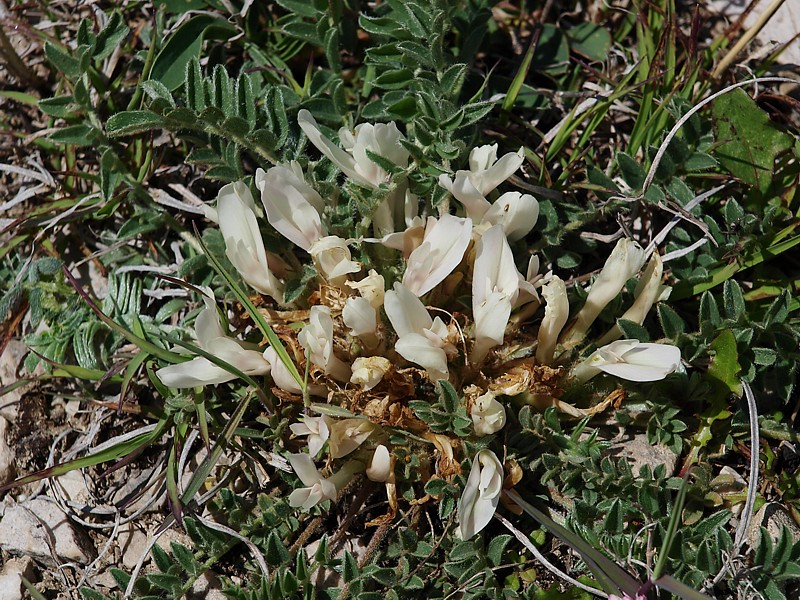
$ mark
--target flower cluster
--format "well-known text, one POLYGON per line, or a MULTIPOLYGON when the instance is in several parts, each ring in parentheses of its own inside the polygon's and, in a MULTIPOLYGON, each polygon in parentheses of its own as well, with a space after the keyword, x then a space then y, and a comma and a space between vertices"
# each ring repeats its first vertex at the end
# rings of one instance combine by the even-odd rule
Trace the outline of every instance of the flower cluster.
MULTIPOLYGON (((412 158, 396 124, 363 125, 339 132, 340 145, 327 139, 310 113, 301 109, 297 121, 310 142, 344 174, 346 191, 378 198, 373 214, 360 215, 375 237, 342 237, 332 220, 334 200, 322 198, 311 177, 295 162, 257 171, 254 180, 269 227, 293 244, 315 269, 319 286, 308 298, 285 299, 292 261, 265 249, 259 226, 259 210, 248 186, 241 181, 221 188, 214 213, 225 242, 227 257, 253 291, 267 297, 305 325, 301 328, 282 327, 281 338, 300 372, 308 365, 307 386, 299 385, 271 346, 261 353, 226 335, 210 291, 196 323, 197 345, 248 375, 269 375, 277 397, 288 402, 303 402, 306 410, 290 428, 295 444, 308 449, 287 456, 302 485, 288 496, 291 505, 307 509, 336 496, 358 473, 385 485, 392 517, 398 506, 397 486, 414 478, 397 466, 413 445, 427 444, 429 461, 414 477, 456 479, 466 458, 472 462, 458 507, 459 536, 468 539, 486 526, 497 508, 504 482, 504 466, 489 446, 505 424, 510 400, 550 405, 577 416, 584 410, 559 401, 564 384, 582 384, 601 373, 638 383, 662 379, 681 366, 678 348, 623 338, 615 325, 594 345, 585 341, 592 324, 630 278, 640 275, 634 302, 620 317, 641 324, 652 305, 670 292, 662 284, 663 269, 657 252, 648 259, 637 243, 623 238, 614 248, 581 307, 571 318, 566 282, 550 271, 540 275, 538 256, 527 256, 525 274, 518 269, 514 249, 536 226, 540 206, 531 194, 495 191, 523 165, 523 149, 497 157, 497 145, 476 147, 469 155, 469 167, 437 181, 458 203, 455 214, 437 209, 414 195, 405 176, 412 158), (458 434, 435 431, 409 407, 409 400, 435 401, 431 392, 442 379, 463 392, 464 404, 472 423, 471 441, 482 449, 466 457, 458 434), (580 349, 600 346, 576 364, 580 349)), ((235 376, 200 356, 188 362, 161 369, 157 374, 167 386, 186 387, 224 383, 235 376)))

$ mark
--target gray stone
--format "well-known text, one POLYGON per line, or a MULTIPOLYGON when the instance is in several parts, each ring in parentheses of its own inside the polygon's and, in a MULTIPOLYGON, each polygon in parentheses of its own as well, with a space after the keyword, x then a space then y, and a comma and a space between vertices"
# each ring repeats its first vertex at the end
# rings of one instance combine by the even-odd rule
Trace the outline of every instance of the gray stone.
POLYGON ((147 550, 147 535, 143 530, 132 523, 128 523, 121 526, 118 534, 117 543, 120 549, 122 562, 129 571, 134 568, 142 556, 147 550))
MULTIPOLYGON (((15 383, 20 379, 17 373, 19 367, 28 350, 27 346, 19 340, 11 339, 0 356, 0 385, 5 386, 15 383)), ((31 388, 33 384, 26 384, 0 396, 0 414, 11 422, 15 421, 18 409, 17 404, 25 393, 31 388)))
POLYGON ((657 466, 663 465, 666 467, 666 476, 674 475, 678 457, 670 448, 660 444, 651 444, 648 440, 646 434, 638 434, 631 439, 614 444, 609 451, 609 456, 628 459, 634 474, 638 475, 642 466, 648 465, 653 472, 657 466))
POLYGON ((750 547, 755 549, 758 546, 760 537, 760 528, 765 527, 773 542, 777 541, 784 526, 789 528, 794 543, 800 540, 800 528, 785 508, 778 503, 774 502, 764 504, 761 508, 753 517, 747 533, 747 537, 750 547))
MULTIPOLYGON (((748 56, 759 53, 753 49, 759 45, 769 49, 792 40, 800 29, 800 3, 787 0, 776 12, 756 37, 757 44, 751 43, 737 58, 737 63, 746 60, 748 56)), ((733 22, 739 17, 750 4, 749 0, 710 0, 708 7, 719 12, 733 22)), ((786 48, 779 58, 779 63, 800 63, 800 45, 795 41, 786 48)), ((769 2, 763 1, 746 17, 744 25, 745 30, 753 25, 769 6, 769 2)), ((737 34, 741 37, 743 31, 737 34)))
POLYGON ((16 474, 15 465, 15 454, 13 450, 7 443, 7 434, 9 426, 9 422, 2 416, 0 416, 0 485, 7 483, 13 480, 16 474))
POLYGON ((37 498, 23 504, 18 504, 7 507, 0 523, 0 546, 11 554, 30 556, 52 566, 55 562, 54 555, 60 561, 88 564, 96 554, 93 544, 82 528, 69 520, 66 514, 54 503, 41 498, 37 498))
POLYGON ((74 470, 68 472, 63 475, 58 477, 53 480, 53 485, 56 486, 63 495, 65 499, 78 504, 85 505, 92 505, 92 495, 87 485, 84 474, 79 470, 74 470))
POLYGON ((34 570, 34 562, 28 557, 10 559, 3 567, 0 573, 0 600, 22 600, 23 596, 23 587, 22 576, 29 581, 33 580, 34 570))

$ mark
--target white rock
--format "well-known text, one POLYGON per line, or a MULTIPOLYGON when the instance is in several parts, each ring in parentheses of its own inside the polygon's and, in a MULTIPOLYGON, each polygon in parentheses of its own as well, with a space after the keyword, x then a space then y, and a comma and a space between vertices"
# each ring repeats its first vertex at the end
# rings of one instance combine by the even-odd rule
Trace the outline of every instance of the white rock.
MULTIPOLYGON (((216 574, 210 571, 209 570, 196 579, 189 594, 190 598, 202 598, 206 599, 213 597, 211 593, 216 592, 221 593, 219 589, 220 585, 220 582, 216 574)), ((222 599, 226 597, 221 594, 222 599)))
POLYGON ((117 542, 120 549, 122 562, 129 571, 135 567, 141 556, 147 551, 147 535, 143 530, 132 523, 128 523, 120 527, 117 542))
POLYGON ((78 504, 86 505, 93 504, 91 501, 92 497, 90 490, 89 490, 83 473, 79 470, 75 470, 58 477, 53 480, 53 485, 56 486, 66 499, 78 504))
POLYGON ((666 468, 666 473, 668 477, 673 475, 677 464, 677 455, 669 448, 660 444, 651 444, 648 440, 646 434, 639 434, 628 440, 613 445, 610 450, 611 457, 626 458, 631 465, 634 475, 638 475, 642 466, 649 465, 652 472, 658 466, 663 464, 666 468))
POLYGON ((84 564, 88 564, 96 554, 93 544, 84 531, 77 525, 71 522, 63 511, 54 503, 41 498, 37 498, 23 504, 13 505, 7 508, 0 523, 0 547, 12 554, 30 556, 47 564, 55 564, 51 549, 52 545, 59 560, 84 564))
MULTIPOLYGON (((777 45, 791 41, 800 29, 800 4, 791 0, 786 2, 776 12, 756 37, 761 46, 768 48, 773 48, 777 45)), ((749 2, 733 2, 729 0, 710 0, 708 7, 712 10, 716 10, 733 22, 740 16, 749 2)), ((800 63, 800 45, 795 41, 786 48, 779 57, 779 63, 800 63)), ((765 1, 760 3, 745 19, 745 30, 753 25, 763 13, 770 3, 765 1)), ((736 61, 742 61, 754 53, 752 42, 748 49, 740 54, 736 61)), ((742 36, 744 30, 737 35, 742 36)))
MULTIPOLYGON (((0 386, 6 386, 19 381, 20 378, 17 373, 19 367, 28 350, 27 346, 19 340, 11 339, 2 353, 0 353, 0 386)), ((24 394, 31 386, 31 384, 26 384, 4 395, 0 399, 0 414, 11 422, 15 421, 18 410, 18 403, 24 394)))
POLYGON ((10 559, 3 567, 0 573, 0 600, 22 600, 23 596, 23 586, 22 577, 24 577, 29 581, 33 578, 34 570, 34 562, 28 557, 10 559))
POLYGON ((786 509, 776 502, 769 502, 762 506, 760 510, 753 516, 747 534, 748 543, 752 549, 758 546, 760 538, 760 527, 765 527, 768 533, 774 542, 778 540, 784 525, 789 528, 791 535, 792 541, 796 543, 800 538, 800 529, 786 509))
POLYGON ((7 434, 9 426, 9 422, 2 416, 0 416, 0 485, 7 483, 14 479, 16 471, 15 468, 15 455, 13 449, 7 444, 7 434))

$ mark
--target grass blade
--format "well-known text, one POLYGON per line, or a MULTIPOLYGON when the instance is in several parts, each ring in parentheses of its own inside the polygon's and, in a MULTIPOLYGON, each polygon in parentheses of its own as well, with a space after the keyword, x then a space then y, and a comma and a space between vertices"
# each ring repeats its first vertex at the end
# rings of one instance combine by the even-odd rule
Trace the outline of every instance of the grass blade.
POLYGON ((210 253, 195 229, 196 238, 206 256, 214 268, 226 281, 242 305, 265 336, 276 352, 281 361, 301 388, 305 391, 305 384, 294 363, 288 354, 281 341, 274 332, 269 324, 253 304, 247 295, 239 286, 218 260, 210 253))

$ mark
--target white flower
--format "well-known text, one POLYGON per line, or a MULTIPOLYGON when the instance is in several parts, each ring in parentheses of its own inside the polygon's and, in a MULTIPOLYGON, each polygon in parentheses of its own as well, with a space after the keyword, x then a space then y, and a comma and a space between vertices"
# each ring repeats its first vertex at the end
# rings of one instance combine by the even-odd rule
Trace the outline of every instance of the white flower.
POLYGON ((340 458, 349 454, 355 450, 375 432, 381 429, 369 420, 356 418, 352 418, 339 421, 335 421, 330 427, 329 448, 331 458, 340 458))
MULTIPOLYGON (((237 341, 227 336, 222 328, 216 306, 210 290, 205 290, 203 297, 205 307, 196 318, 195 329, 197 344, 201 349, 215 356, 248 375, 260 375, 270 372, 270 363, 266 361, 260 352, 246 349, 237 341)), ((223 383, 235 379, 236 375, 225 370, 204 357, 197 357, 190 361, 168 366, 158 370, 156 374, 165 386, 176 388, 184 388, 223 383)))
POLYGON ((482 236, 477 245, 472 284, 475 345, 470 358, 473 363, 478 363, 485 358, 490 348, 502 343, 512 308, 519 294, 520 275, 515 266, 512 252, 501 225, 494 225, 482 236))
POLYGON ((606 305, 616 297, 628 279, 638 272, 644 261, 644 250, 632 240, 623 237, 616 245, 591 287, 584 305, 577 315, 574 323, 567 333, 563 343, 567 348, 576 346, 583 338, 591 325, 606 305))
POLYGON ((360 297, 356 298, 352 297, 346 300, 342 313, 343 321, 351 330, 351 334, 355 336, 374 335, 377 329, 377 314, 376 310, 366 298, 360 297))
POLYGON ((301 422, 289 425, 291 430, 295 436, 308 436, 309 453, 311 457, 315 457, 329 438, 331 419, 324 415, 316 417, 301 415, 301 422))
POLYGON ((467 540, 483 529, 490 521, 496 510, 502 489, 503 473, 503 466, 492 451, 484 449, 478 452, 474 458, 471 471, 462 495, 458 504, 459 537, 463 540, 467 540))
POLYGON ((581 382, 587 381, 601 371, 626 380, 640 382, 648 382, 661 380, 679 368, 681 359, 680 349, 671 345, 651 343, 642 343, 635 339, 617 340, 597 350, 572 370, 572 377, 581 382))
POLYGON ((346 241, 338 236, 326 236, 316 241, 308 248, 318 272, 330 284, 340 288, 348 274, 360 271, 361 267, 359 263, 351 260, 351 254, 346 241))
POLYGON ((366 277, 356 282, 350 281, 346 282, 347 286, 358 291, 362 298, 367 299, 372 307, 377 310, 383 305, 385 290, 385 281, 383 276, 379 274, 372 268, 366 277))
POLYGON ((386 358, 379 356, 371 357, 357 357, 353 363, 350 382, 361 387, 363 391, 368 391, 378 385, 385 375, 391 371, 393 367, 391 362, 386 358))
POLYGON ((220 229, 224 239, 228 258, 246 282, 259 292, 270 296, 279 302, 283 303, 283 286, 270 270, 266 253, 254 210, 254 200, 248 187, 242 181, 224 185, 220 190, 217 199, 217 213, 220 229))
POLYGON ((538 342, 536 354, 536 359, 539 364, 548 365, 552 362, 558 337, 567 321, 569 314, 569 306, 565 283, 557 276, 553 276, 550 282, 542 288, 542 295, 546 303, 545 308, 545 313, 538 331, 538 342))
POLYGON ((302 173, 296 165, 278 165, 265 172, 259 168, 256 172, 255 179, 256 187, 261 191, 261 198, 269 222, 273 228, 302 249, 308 251, 315 242, 328 234, 320 218, 324 203, 323 199, 302 177, 302 173))
POLYGON ((422 244, 412 252, 408 258, 408 265, 402 280, 404 286, 417 296, 422 296, 444 280, 460 263, 471 239, 472 222, 469 218, 464 219, 445 214, 437 220, 433 217, 428 217, 422 244))
POLYGON ((446 325, 438 316, 433 320, 422 302, 405 286, 396 282, 393 290, 386 292, 384 304, 386 313, 398 336, 395 349, 406 360, 424 367, 432 380, 448 379, 447 352, 455 353, 455 348, 446 341, 448 333, 446 325))
POLYGON ((343 127, 338 133, 344 150, 322 135, 316 121, 309 111, 303 109, 298 112, 298 123, 308 138, 324 155, 341 169, 348 178, 364 186, 376 188, 390 180, 390 175, 380 166, 369 158, 368 151, 404 168, 408 165, 409 153, 400 142, 405 139, 394 123, 373 125, 366 123, 358 125, 353 133, 343 127))
POLYGON ((331 481, 322 477, 308 454, 290 454, 288 458, 294 471, 306 487, 294 490, 289 496, 289 502, 291 507, 301 507, 306 510, 325 500, 336 500, 337 486, 331 481))
POLYGON ((523 238, 532 230, 538 220, 539 210, 538 201, 531 195, 513 191, 502 194, 483 216, 483 221, 492 225, 501 224, 509 241, 513 242, 523 238))
POLYGON ((380 482, 386 482, 392 475, 391 457, 388 448, 382 444, 376 447, 369 465, 366 470, 366 475, 371 481, 380 482))
POLYGON ((464 205, 468 216, 476 222, 480 222, 491 206, 485 196, 519 169, 524 160, 524 156, 522 147, 515 153, 509 153, 497 160, 497 144, 480 147, 473 149, 469 158, 470 169, 457 171, 453 180, 443 174, 439 178, 439 184, 450 192, 460 202, 464 205))
POLYGON ((506 413, 502 404, 496 400, 494 395, 490 392, 478 397, 474 402, 471 408, 471 415, 476 435, 490 435, 502 429, 506 422, 506 413))
POLYGON ((342 360, 335 356, 333 349, 333 321, 328 307, 316 305, 311 307, 309 319, 309 324, 304 327, 298 335, 298 341, 306 351, 312 363, 323 369, 326 374, 340 381, 348 381, 350 377, 350 369, 342 360))
MULTIPOLYGON (((652 306, 657 301, 666 300, 671 290, 670 286, 665 286, 661 283, 663 272, 663 264, 657 251, 654 252, 648 265, 641 277, 634 293, 635 300, 631 307, 619 318, 634 322, 641 325, 652 306)), ((597 343, 606 344, 620 337, 623 333, 616 323, 597 343)))

